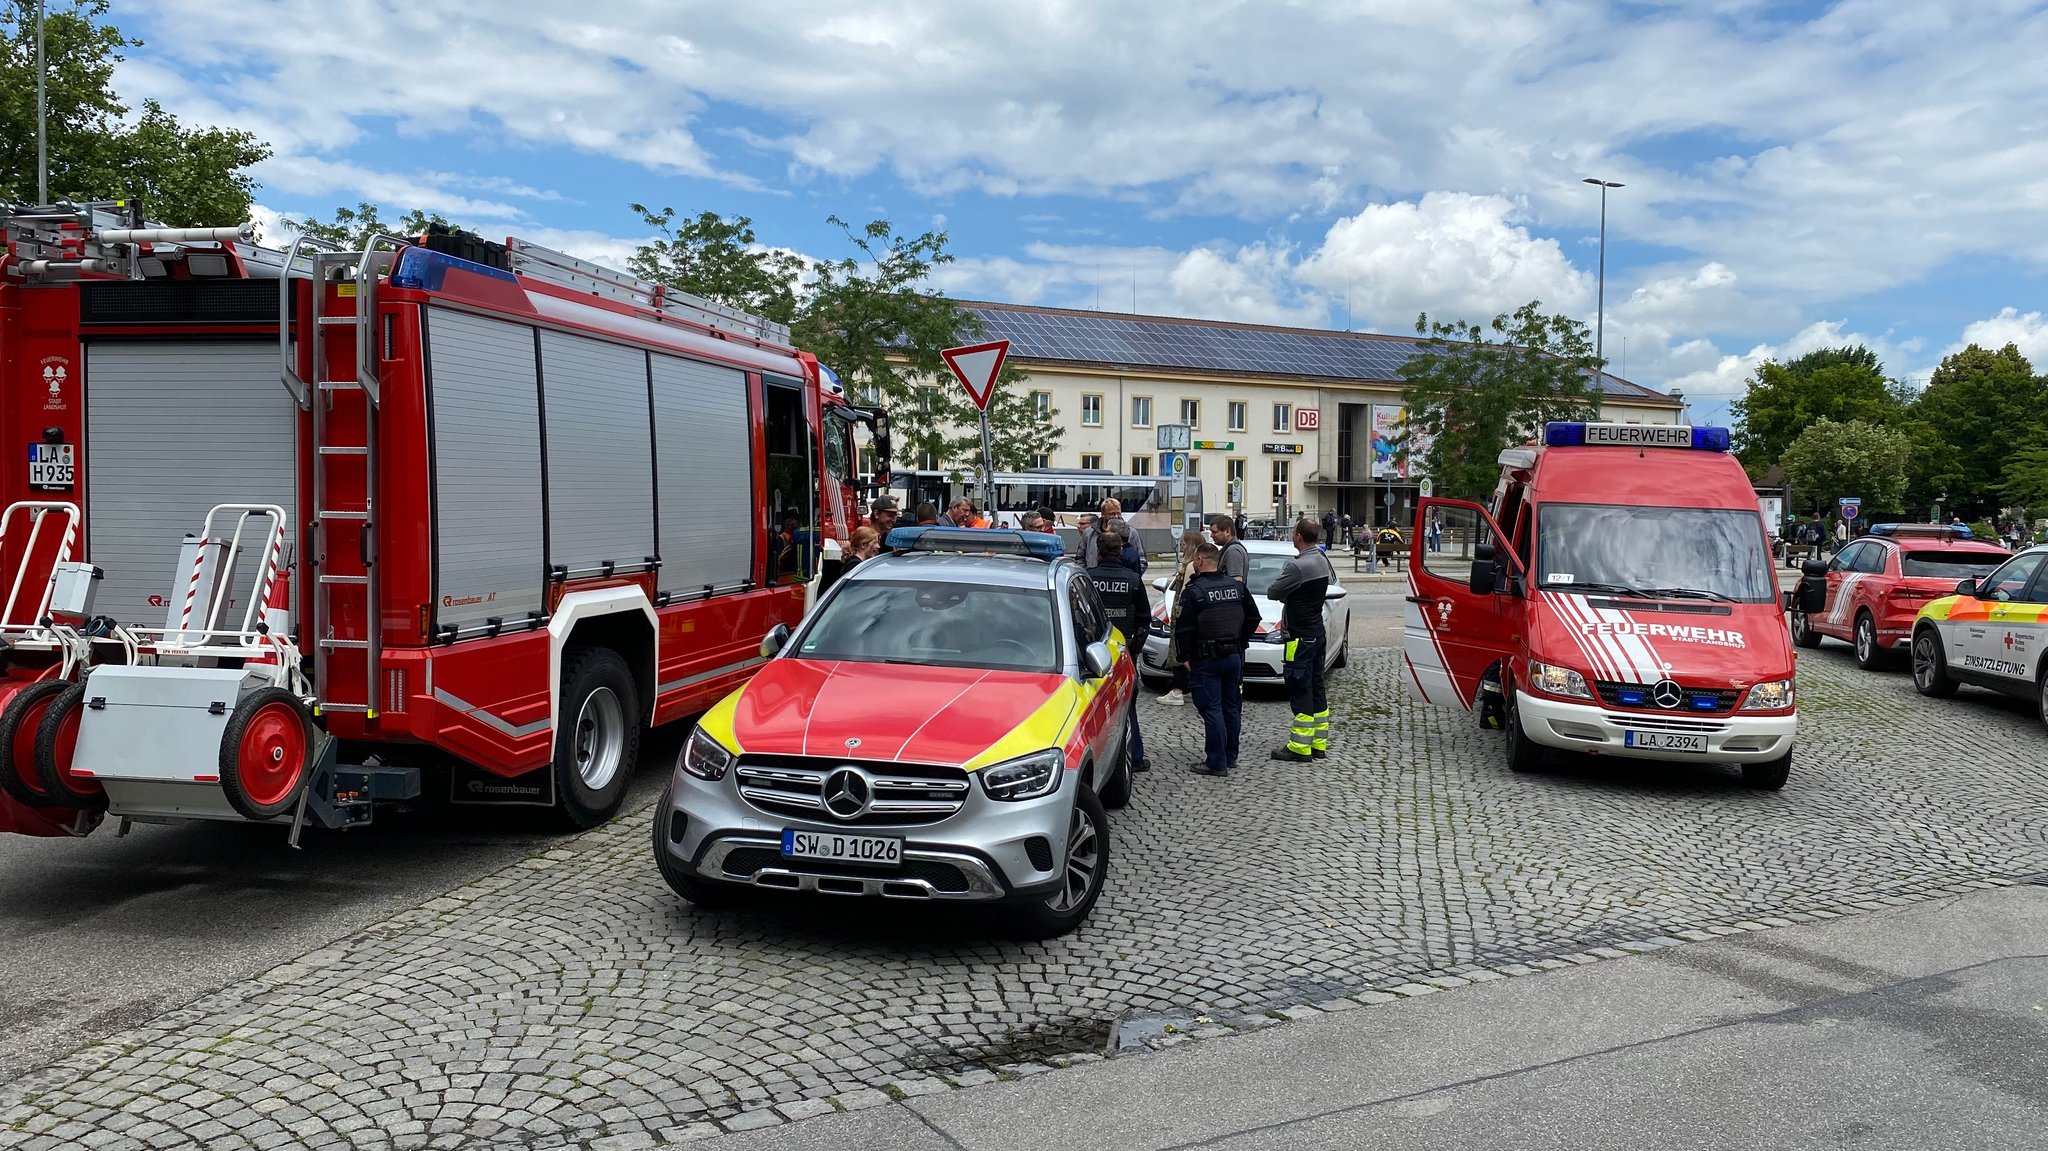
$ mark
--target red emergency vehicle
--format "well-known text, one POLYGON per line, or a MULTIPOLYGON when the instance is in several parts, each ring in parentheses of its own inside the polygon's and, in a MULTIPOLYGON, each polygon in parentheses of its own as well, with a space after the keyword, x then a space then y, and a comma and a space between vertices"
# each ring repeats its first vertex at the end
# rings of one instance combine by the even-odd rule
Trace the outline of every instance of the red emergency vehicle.
POLYGON ((1505 728, 1510 768, 1536 770, 1549 749, 1650 760, 1736 763, 1749 785, 1776 789, 1787 781, 1795 732, 1794 659, 1769 541, 1749 479, 1728 451, 1726 428, 1552 422, 1540 444, 1503 451, 1501 481, 1491 505, 1430 498, 1420 503, 1404 625, 1406 668, 1411 691, 1425 701, 1477 710, 1485 726, 1505 728), (1425 528, 1435 519, 1442 524, 1441 546, 1431 551, 1425 528))
POLYGON ((67 501, 83 509, 83 557, 98 570, 85 629, 103 640, 0 761, 17 783, 0 809, 0 830, 89 830, 79 811, 136 820, 253 819, 344 828, 368 821, 374 804, 448 786, 452 800, 551 805, 578 826, 604 821, 622 803, 643 728, 699 712, 758 667, 760 635, 799 618, 814 570, 859 522, 852 426, 868 424, 886 476, 887 418, 848 406, 830 373, 790 344, 787 328, 514 238, 500 244, 445 230, 344 252, 304 240, 285 253, 253 246, 238 230, 150 230, 112 204, 15 211, 0 298, 0 349, 8 386, 0 436, 28 447, 29 467, 0 476, 0 494, 67 501))
POLYGON ((1975 539, 1966 526, 1934 524, 1885 524, 1874 527, 1869 536, 1846 545, 1830 560, 1806 560, 1793 600, 1790 622, 1794 643, 1803 648, 1819 647, 1825 635, 1852 643, 1859 666, 1876 671, 1890 662, 1892 652, 1909 639, 1920 609, 1936 599, 1953 594, 1959 580, 1986 578, 2012 555, 2010 550, 1996 543, 1975 539))

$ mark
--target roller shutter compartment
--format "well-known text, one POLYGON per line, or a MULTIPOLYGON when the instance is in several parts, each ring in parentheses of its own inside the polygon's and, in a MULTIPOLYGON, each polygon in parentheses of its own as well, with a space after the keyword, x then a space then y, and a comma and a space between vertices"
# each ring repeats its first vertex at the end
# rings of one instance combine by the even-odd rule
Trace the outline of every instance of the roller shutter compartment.
POLYGON ((276 342, 99 340, 85 348, 85 494, 88 556, 105 571, 94 609, 130 625, 162 626, 167 604, 184 591, 176 567, 183 535, 199 531, 208 509, 219 503, 277 503, 290 515, 292 538, 298 538, 295 454, 296 406, 281 384, 276 342))
POLYGON ((721 592, 742 587, 752 575, 759 520, 753 484, 753 442, 746 377, 738 370, 657 354, 651 358, 663 565, 657 582, 660 590, 684 597, 702 594, 707 586, 721 592))
POLYGON ((549 522, 548 563, 574 578, 602 574, 608 563, 617 571, 641 571, 655 554, 654 483, 649 432, 648 364, 646 352, 579 336, 543 330, 540 338, 547 444, 549 522))

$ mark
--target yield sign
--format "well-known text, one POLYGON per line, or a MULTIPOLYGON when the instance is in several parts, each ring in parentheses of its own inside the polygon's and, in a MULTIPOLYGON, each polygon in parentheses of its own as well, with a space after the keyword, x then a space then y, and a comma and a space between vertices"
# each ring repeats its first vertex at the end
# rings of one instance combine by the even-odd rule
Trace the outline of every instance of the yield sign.
POLYGON ((989 342, 947 349, 940 353, 949 368, 960 382, 978 409, 985 411, 992 395, 994 382, 1004 363, 1009 346, 1009 340, 998 340, 989 342))

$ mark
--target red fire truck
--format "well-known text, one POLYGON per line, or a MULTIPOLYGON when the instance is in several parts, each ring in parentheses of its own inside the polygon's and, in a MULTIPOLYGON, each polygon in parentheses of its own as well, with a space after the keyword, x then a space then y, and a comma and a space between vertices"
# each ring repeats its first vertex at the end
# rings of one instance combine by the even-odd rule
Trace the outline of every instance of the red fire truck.
POLYGON ((858 522, 853 426, 866 424, 887 475, 887 416, 855 408, 784 327, 514 238, 502 244, 443 230, 346 252, 303 239, 287 253, 254 246, 239 230, 151 229, 117 204, 13 211, 0 302, 1 438, 27 447, 28 468, 0 474, 0 496, 82 508, 81 531, 45 530, 37 547, 0 535, 0 574, 63 590, 0 621, 32 628, 60 657, 27 644, 0 650, 0 830, 81 834, 107 815, 124 820, 238 819, 339 828, 367 823, 376 805, 446 786, 452 800, 549 805, 578 827, 605 821, 622 804, 643 729, 699 712, 752 673, 763 634, 800 616, 814 572, 858 522), (83 563, 50 541, 77 536, 83 563))

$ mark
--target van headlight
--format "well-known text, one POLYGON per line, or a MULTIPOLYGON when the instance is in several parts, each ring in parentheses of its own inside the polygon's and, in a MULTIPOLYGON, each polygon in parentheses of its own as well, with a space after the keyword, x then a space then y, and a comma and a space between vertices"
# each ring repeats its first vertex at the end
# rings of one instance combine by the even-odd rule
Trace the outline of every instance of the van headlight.
POLYGON ((1585 679, 1579 672, 1556 665, 1531 660, 1529 664, 1530 683, 1535 689, 1554 696, 1591 699, 1592 693, 1585 679))
POLYGON ((680 765, 685 772, 700 779, 714 782, 722 779, 734 762, 735 755, 698 727, 693 731, 682 752, 680 765))
POLYGON ((1753 685, 1741 706, 1742 711, 1761 710, 1774 711, 1792 709, 1795 701, 1795 681, 1792 677, 1780 680, 1764 682, 1753 685))
POLYGON ((1057 790, 1066 762, 1065 753, 1059 749, 1048 749, 981 769, 977 774, 984 792, 992 799, 1004 801, 1019 801, 1040 798, 1057 790))

